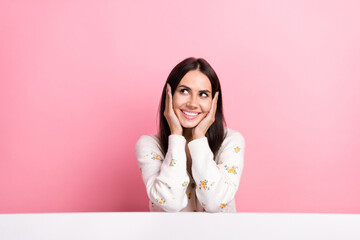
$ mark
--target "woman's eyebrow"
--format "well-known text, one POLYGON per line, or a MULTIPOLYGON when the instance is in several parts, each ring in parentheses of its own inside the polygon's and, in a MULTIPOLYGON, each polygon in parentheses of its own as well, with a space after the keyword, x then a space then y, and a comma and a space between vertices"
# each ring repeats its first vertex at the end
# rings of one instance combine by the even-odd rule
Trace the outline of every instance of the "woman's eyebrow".
MULTIPOLYGON (((191 88, 185 85, 181 85, 177 87, 183 87, 191 90, 191 88)), ((206 92, 211 93, 209 90, 200 90, 200 92, 206 92)))
POLYGON ((185 85, 181 85, 177 87, 182 87, 190 89, 191 88, 185 85))
POLYGON ((211 93, 209 90, 200 90, 200 92, 206 92, 211 93))

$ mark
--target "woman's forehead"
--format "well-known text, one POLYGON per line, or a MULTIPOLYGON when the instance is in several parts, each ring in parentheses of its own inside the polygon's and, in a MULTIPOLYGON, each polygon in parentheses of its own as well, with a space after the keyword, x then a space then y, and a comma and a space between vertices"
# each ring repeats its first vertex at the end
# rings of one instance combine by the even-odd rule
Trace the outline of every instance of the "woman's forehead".
POLYGON ((192 70, 185 74, 185 75, 181 80, 178 86, 185 85, 190 88, 194 90, 207 90, 211 91, 211 83, 209 79, 206 75, 201 72, 196 70, 192 70))

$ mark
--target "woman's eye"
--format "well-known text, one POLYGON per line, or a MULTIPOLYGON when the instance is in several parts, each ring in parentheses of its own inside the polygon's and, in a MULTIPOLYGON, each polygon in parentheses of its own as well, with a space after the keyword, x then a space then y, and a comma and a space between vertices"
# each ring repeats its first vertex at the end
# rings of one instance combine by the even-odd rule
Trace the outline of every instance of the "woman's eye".
POLYGON ((205 97, 207 97, 209 95, 205 93, 201 93, 200 96, 205 97))
POLYGON ((187 89, 186 89, 179 90, 183 93, 188 93, 188 90, 187 89))

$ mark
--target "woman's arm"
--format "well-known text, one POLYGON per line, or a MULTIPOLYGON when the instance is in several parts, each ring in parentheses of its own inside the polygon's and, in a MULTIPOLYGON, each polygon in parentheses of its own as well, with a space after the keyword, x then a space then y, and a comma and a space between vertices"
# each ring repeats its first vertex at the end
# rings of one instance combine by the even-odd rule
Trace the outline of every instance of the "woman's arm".
POLYGON ((228 204, 233 199, 238 188, 243 167, 244 157, 245 143, 244 139, 240 133, 234 131, 232 134, 225 139, 219 151, 219 160, 217 165, 214 160, 214 156, 208 144, 208 141, 206 137, 196 139, 188 143, 188 147, 192 158, 192 173, 197 186, 196 191, 196 195, 206 211, 213 212, 218 212, 228 204))
POLYGON ((186 141, 184 137, 180 135, 170 135, 169 138, 168 150, 164 159, 156 140, 150 136, 145 135, 138 140, 135 147, 138 163, 143 180, 146 187, 147 193, 151 201, 166 211, 171 212, 176 212, 181 210, 187 206, 188 200, 186 193, 186 189, 189 182, 189 178, 186 169, 186 156, 185 149, 186 141))

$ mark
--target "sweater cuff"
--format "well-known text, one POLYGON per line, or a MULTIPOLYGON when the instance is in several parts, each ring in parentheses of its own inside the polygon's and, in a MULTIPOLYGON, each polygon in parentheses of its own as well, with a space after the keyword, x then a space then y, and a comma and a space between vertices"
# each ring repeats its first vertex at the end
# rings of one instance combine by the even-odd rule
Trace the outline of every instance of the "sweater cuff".
POLYGON ((175 135, 169 135, 168 144, 168 150, 172 150, 177 149, 184 151, 185 149, 186 144, 186 140, 184 136, 180 135, 173 134, 175 135))
POLYGON ((213 158, 213 154, 209 146, 207 137, 202 137, 189 142, 188 145, 189 151, 193 159, 196 159, 196 161, 193 161, 193 164, 203 164, 198 161, 207 161, 205 160, 209 157, 213 158))

